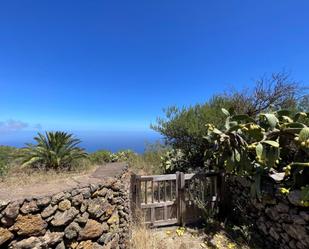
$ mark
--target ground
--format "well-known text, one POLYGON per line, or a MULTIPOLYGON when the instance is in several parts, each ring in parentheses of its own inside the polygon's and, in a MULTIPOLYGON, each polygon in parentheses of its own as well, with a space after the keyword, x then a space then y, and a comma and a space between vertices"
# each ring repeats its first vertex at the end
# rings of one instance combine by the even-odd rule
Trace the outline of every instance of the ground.
POLYGON ((232 235, 223 227, 219 225, 214 226, 216 227, 208 228, 211 230, 187 228, 171 227, 155 229, 151 229, 144 227, 140 226, 136 226, 133 231, 132 240, 132 248, 137 249, 166 249, 164 248, 173 249, 204 249, 202 248, 211 249, 254 249, 259 247, 251 246, 238 236, 232 235))
POLYGON ((69 189, 71 189, 82 184, 85 185, 92 183, 100 182, 102 178, 115 177, 122 175, 126 167, 126 163, 110 163, 103 166, 99 166, 93 167, 88 170, 81 172, 62 172, 58 173, 54 171, 45 171, 33 172, 30 174, 26 174, 22 173, 13 175, 0 182, 0 200, 11 200, 9 201, 24 199, 28 197, 37 197, 50 195, 69 189))

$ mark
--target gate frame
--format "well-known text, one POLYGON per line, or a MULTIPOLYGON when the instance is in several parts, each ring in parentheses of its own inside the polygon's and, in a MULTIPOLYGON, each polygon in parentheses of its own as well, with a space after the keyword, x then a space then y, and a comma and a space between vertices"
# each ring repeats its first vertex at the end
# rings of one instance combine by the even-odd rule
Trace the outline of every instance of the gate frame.
MULTIPOLYGON (((131 174, 131 206, 133 218, 137 219, 137 213, 142 210, 151 209, 150 221, 144 222, 152 227, 172 225, 177 225, 184 226, 186 223, 186 195, 185 188, 186 180, 188 181, 196 177, 202 176, 206 178, 209 177, 216 177, 213 179, 216 179, 214 183, 215 188, 210 200, 213 206, 214 203, 218 203, 222 201, 224 186, 224 175, 222 175, 222 172, 214 172, 191 174, 186 174, 182 172, 176 172, 175 174, 161 175, 152 175, 146 176, 131 174), (176 198, 173 204, 169 201, 158 202, 154 203, 153 201, 154 197, 154 182, 165 182, 168 181, 175 181, 176 185, 175 192, 176 198), (151 182, 152 194, 152 203, 147 203, 148 197, 145 199, 145 203, 142 203, 142 182, 145 182, 145 197, 148 193, 147 186, 147 181, 151 182), (176 219, 167 219, 166 210, 168 205, 169 206, 176 204, 176 219), (155 221, 155 209, 159 207, 164 207, 164 220, 155 221)), ((166 194, 166 188, 164 184, 165 190, 165 196, 166 194)), ((159 193, 160 191, 160 186, 159 188, 159 193)), ((159 199, 160 197, 160 192, 159 194, 159 199)))

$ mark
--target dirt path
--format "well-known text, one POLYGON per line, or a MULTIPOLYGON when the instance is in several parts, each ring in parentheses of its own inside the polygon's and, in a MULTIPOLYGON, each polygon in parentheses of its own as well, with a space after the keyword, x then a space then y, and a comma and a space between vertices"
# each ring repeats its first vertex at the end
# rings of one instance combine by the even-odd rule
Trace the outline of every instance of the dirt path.
POLYGON ((256 247, 250 247, 244 242, 241 243, 228 234, 224 228, 219 229, 215 229, 209 232, 203 230, 188 228, 169 227, 165 228, 155 229, 148 229, 144 227, 137 227, 133 229, 133 234, 132 243, 134 249, 202 249, 252 249, 256 247))
POLYGON ((24 199, 30 197, 37 197, 49 195, 59 192, 77 187, 81 187, 94 183, 102 182, 102 180, 108 178, 121 176, 126 168, 126 163, 110 163, 103 166, 97 167, 94 172, 89 172, 88 174, 70 175, 66 177, 62 177, 60 173, 58 177, 57 174, 51 175, 52 178, 47 181, 42 177, 43 181, 31 184, 21 184, 13 186, 7 186, 5 182, 0 184, 0 200, 17 200, 24 199))

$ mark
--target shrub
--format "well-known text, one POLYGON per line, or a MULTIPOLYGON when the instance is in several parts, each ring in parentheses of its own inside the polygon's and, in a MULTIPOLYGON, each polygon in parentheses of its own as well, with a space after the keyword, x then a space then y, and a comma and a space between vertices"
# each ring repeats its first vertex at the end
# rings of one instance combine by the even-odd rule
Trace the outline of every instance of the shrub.
POLYGON ((20 152, 20 150, 16 148, 8 146, 0 146, 0 176, 3 176, 9 171, 10 167, 14 165, 17 159, 20 152))
POLYGON ((274 74, 269 77, 262 77, 256 81, 253 89, 246 89, 242 91, 230 91, 230 92, 213 96, 210 100, 203 104, 199 104, 185 108, 170 107, 165 112, 165 118, 158 118, 157 123, 151 126, 154 130, 160 133, 164 138, 167 145, 184 154, 186 165, 181 164, 179 169, 174 168, 174 171, 186 169, 187 171, 204 166, 204 151, 207 150, 209 145, 203 137, 207 134, 207 127, 204 125, 208 123, 215 125, 218 129, 224 129, 225 118, 220 108, 224 107, 238 114, 246 114, 251 117, 255 118, 258 113, 262 112, 266 112, 271 108, 277 109, 288 108, 293 111, 309 109, 309 97, 304 98, 300 98, 300 94, 306 93, 295 81, 291 80, 288 74, 283 72, 274 74))
POLYGON ((89 157, 91 163, 101 165, 99 164, 104 164, 112 161, 112 152, 105 150, 99 150, 95 152, 90 154, 89 157))
POLYGON ((65 168, 67 169, 71 169, 74 163, 78 160, 87 157, 87 153, 82 149, 77 146, 81 141, 72 136, 74 135, 63 132, 58 131, 56 132, 46 132, 45 135, 38 133, 38 136, 34 137, 34 139, 37 143, 35 145, 31 144, 27 144, 27 147, 22 149, 23 153, 22 156, 23 160, 22 165, 23 167, 29 165, 40 168, 47 169, 53 169, 57 170, 65 168))
MULTIPOLYGON (((309 129, 301 120, 308 117, 309 113, 300 112, 294 115, 288 110, 282 110, 274 112, 265 113, 261 113, 254 119, 245 114, 243 115, 233 115, 225 109, 221 110, 226 114, 225 128, 220 130, 212 124, 207 125, 208 132, 205 138, 209 144, 209 149, 205 153, 205 160, 207 161, 209 168, 214 167, 218 169, 224 169, 231 173, 251 178, 253 182, 252 187, 252 194, 259 198, 261 197, 261 179, 268 178, 275 182, 280 183, 283 189, 299 188, 309 184, 309 129)), ((307 188, 303 188, 304 192, 307 188)))

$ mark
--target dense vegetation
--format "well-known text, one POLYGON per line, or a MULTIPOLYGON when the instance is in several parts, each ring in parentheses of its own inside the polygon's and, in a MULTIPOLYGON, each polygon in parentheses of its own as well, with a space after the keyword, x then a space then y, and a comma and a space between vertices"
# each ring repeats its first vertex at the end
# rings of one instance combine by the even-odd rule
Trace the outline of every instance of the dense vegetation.
MULTIPOLYGON (((172 107, 165 109, 165 118, 158 118, 157 123, 152 125, 152 128, 160 133, 164 137, 166 144, 172 148, 165 156, 165 167, 167 171, 175 172, 177 170, 188 171, 192 171, 205 166, 205 162, 204 151, 213 149, 204 138, 208 130, 205 124, 212 124, 219 129, 223 129, 225 124, 225 115, 221 112, 221 108, 225 108, 236 114, 245 114, 254 119, 259 113, 273 111, 283 109, 288 109, 294 114, 300 111, 309 111, 308 99, 308 95, 305 95, 306 91, 285 73, 278 73, 268 77, 263 77, 256 81, 253 88, 242 91, 234 91, 213 96, 210 100, 203 104, 180 108, 172 107), (176 156, 178 159, 174 160, 176 156)), ((308 124, 307 119, 304 123, 308 124)))

